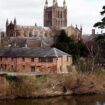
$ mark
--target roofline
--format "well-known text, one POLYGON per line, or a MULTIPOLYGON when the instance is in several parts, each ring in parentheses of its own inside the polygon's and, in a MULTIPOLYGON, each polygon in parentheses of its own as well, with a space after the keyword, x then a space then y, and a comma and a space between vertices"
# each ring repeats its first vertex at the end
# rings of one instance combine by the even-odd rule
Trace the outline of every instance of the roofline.
MULTIPOLYGON (((27 48, 23 47, 25 48, 9 48, 1 49, 0 51, 3 51, 4 51, 3 53, 1 52, 0 58, 1 57, 15 57, 13 58, 17 57, 24 57, 30 58, 35 57, 35 58, 46 57, 59 57, 63 56, 63 53, 61 56, 57 54, 56 49, 58 48, 39 48, 41 47, 35 48, 27 48), (49 49, 49 52, 46 52, 46 54, 50 52, 52 49, 54 51, 55 55, 56 56, 51 55, 53 56, 48 55, 50 56, 45 55, 41 56, 43 55, 37 55, 39 56, 33 55, 21 55, 21 54, 18 56, 18 54, 16 55, 7 55, 9 54, 5 55, 1 55, 5 53, 5 51, 5 50, 9 51, 8 50, 12 51, 12 49, 17 49, 22 50, 23 49, 28 49, 25 51, 29 50, 28 51, 32 49, 39 49, 37 48, 42 49, 49 49)), ((64 53, 64 55, 68 56, 72 57, 70 56, 73 56, 67 53, 62 51, 63 50, 57 49, 60 51, 64 53)), ((25 50, 23 50, 23 51, 24 51, 25 50)))

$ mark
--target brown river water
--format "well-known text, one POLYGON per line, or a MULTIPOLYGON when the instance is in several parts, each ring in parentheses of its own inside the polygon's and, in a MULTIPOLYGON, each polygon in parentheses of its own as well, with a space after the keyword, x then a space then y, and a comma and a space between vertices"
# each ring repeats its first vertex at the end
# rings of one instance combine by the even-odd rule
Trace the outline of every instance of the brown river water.
POLYGON ((23 99, 9 100, 0 100, 0 105, 105 105, 105 95, 95 95, 93 96, 73 96, 59 97, 53 98, 39 99, 23 99))

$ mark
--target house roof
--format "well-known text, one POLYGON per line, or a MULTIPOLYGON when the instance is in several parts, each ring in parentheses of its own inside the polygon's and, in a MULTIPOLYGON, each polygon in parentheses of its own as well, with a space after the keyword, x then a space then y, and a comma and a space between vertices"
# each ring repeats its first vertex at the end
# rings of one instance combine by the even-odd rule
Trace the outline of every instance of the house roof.
POLYGON ((72 56, 58 49, 54 48, 8 48, 6 49, 0 50, 0 56, 3 57, 59 57, 65 55, 70 56, 72 56))

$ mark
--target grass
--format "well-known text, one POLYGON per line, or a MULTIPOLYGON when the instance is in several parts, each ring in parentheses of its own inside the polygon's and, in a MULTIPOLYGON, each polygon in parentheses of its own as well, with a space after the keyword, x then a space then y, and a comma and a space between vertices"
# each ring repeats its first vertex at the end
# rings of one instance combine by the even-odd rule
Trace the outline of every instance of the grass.
POLYGON ((103 69, 99 70, 97 70, 93 72, 94 75, 99 76, 101 77, 102 75, 102 77, 105 76, 105 70, 103 69))
POLYGON ((39 76, 41 77, 37 77, 36 80, 38 82, 42 82, 40 83, 46 82, 47 78, 47 76, 39 76))
POLYGON ((97 68, 94 72, 86 71, 84 72, 80 70, 77 71, 73 69, 70 73, 66 75, 62 74, 56 75, 53 74, 44 76, 37 76, 39 77, 31 76, 30 77, 24 76, 10 76, 6 75, 6 81, 5 83, 4 81, 4 86, 6 82, 7 84, 8 84, 5 89, 0 89, 7 92, 6 95, 11 96, 16 96, 25 97, 35 96, 36 94, 40 94, 53 93, 57 91, 60 92, 62 92, 63 86, 66 86, 68 91, 71 91, 75 93, 76 94, 84 94, 96 92, 97 93, 105 92, 105 71, 102 69, 97 68))

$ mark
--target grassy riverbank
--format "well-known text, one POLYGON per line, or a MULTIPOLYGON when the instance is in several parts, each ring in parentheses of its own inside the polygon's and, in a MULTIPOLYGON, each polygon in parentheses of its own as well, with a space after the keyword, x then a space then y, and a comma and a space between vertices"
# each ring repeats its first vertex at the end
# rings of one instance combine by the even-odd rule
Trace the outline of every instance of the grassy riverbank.
POLYGON ((84 73, 78 72, 74 70, 68 74, 64 75, 53 75, 37 76, 15 76, 5 75, 4 79, 0 81, 0 98, 19 98, 17 97, 24 98, 31 98, 44 97, 55 96, 75 94, 75 95, 82 94, 101 94, 105 93, 105 71, 99 71, 91 73, 84 73))
POLYGON ((104 94, 105 92, 105 71, 94 71, 96 72, 87 73, 89 72, 84 73, 80 72, 76 72, 69 75, 66 81, 66 84, 69 90, 73 92, 73 94, 104 94))
POLYGON ((62 94, 63 94, 63 88, 65 80, 65 77, 66 79, 67 75, 53 75, 37 76, 39 77, 35 76, 10 76, 6 75, 5 78, 4 82, 2 84, 0 94, 1 98, 4 97, 10 98, 14 98, 21 97, 26 98, 43 97, 54 96, 58 96, 62 94))

